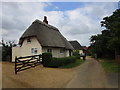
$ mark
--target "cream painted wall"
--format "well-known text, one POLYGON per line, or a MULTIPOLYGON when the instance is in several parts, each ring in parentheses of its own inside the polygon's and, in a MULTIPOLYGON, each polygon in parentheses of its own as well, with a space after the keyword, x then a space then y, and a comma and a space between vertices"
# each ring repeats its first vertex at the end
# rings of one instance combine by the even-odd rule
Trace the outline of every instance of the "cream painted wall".
POLYGON ((25 56, 36 55, 31 53, 31 48, 38 48, 38 52, 37 55, 40 54, 42 54, 42 48, 38 41, 35 37, 32 37, 30 38, 31 42, 29 43, 27 43, 27 37, 23 42, 23 43, 21 47, 13 47, 12 50, 12 59, 13 63, 15 60, 15 56, 20 57, 18 56, 23 56, 21 57, 25 56))
POLYGON ((65 56, 68 57, 69 55, 69 50, 65 50, 65 56))
POLYGON ((43 53, 47 52, 47 49, 52 49, 52 53, 53 57, 65 57, 69 56, 69 50, 65 50, 64 53, 60 53, 60 49, 62 48, 55 48, 43 47, 42 49, 43 53))
POLYGON ((79 50, 79 53, 83 53, 83 50, 79 50))
POLYGON ((35 37, 30 38, 31 42, 29 43, 27 43, 27 39, 25 39, 21 47, 21 56, 24 56, 33 55, 31 52, 31 48, 38 48, 38 53, 36 54, 42 54, 42 47, 38 41, 35 37))
POLYGON ((84 50, 73 50, 73 52, 78 51, 79 51, 79 54, 84 52, 82 51, 84 50))
POLYGON ((21 51, 20 53, 21 48, 18 46, 14 47, 12 49, 12 62, 15 62, 15 56, 20 57, 21 51))

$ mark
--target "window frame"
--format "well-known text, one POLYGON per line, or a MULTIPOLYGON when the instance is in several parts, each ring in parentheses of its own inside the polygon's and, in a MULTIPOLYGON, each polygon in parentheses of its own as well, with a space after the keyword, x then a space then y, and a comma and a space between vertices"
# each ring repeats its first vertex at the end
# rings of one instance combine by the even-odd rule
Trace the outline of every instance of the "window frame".
POLYGON ((65 51, 62 47, 60 50, 61 55, 62 53, 63 55, 65 51))
POLYGON ((47 51, 47 53, 52 53, 53 49, 52 51, 52 48, 48 48, 47 51))
POLYGON ((38 54, 38 48, 31 48, 31 54, 34 54, 32 55, 37 54, 38 54))
POLYGON ((31 39, 29 38, 27 38, 27 44, 31 43, 31 39))

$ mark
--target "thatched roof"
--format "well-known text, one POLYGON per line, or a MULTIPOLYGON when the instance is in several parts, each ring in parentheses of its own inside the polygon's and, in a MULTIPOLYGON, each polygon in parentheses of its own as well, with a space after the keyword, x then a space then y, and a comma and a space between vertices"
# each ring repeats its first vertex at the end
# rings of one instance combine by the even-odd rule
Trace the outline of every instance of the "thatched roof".
POLYGON ((29 26, 31 27, 27 27, 29 28, 24 32, 19 41, 19 45, 20 43, 21 45, 26 37, 30 37, 34 36, 38 38, 37 39, 42 46, 57 47, 62 47, 68 49, 73 49, 72 45, 68 42, 66 38, 63 37, 63 36, 56 27, 50 25, 45 23, 46 22, 41 22, 40 20, 36 20, 32 23, 33 24, 29 26))
POLYGON ((75 50, 82 50, 82 47, 78 41, 69 41, 75 50))

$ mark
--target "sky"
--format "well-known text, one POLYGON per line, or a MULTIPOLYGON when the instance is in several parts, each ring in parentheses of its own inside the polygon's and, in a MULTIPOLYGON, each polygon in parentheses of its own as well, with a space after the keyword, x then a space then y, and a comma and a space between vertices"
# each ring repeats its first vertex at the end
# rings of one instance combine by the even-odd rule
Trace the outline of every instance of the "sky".
POLYGON ((0 34, 1 40, 2 38, 6 41, 16 41, 14 42, 18 43, 18 41, 21 36, 25 31, 32 23, 34 21, 37 19, 43 21, 43 17, 46 16, 47 16, 49 24, 58 28, 62 35, 68 40, 76 40, 83 46, 89 46, 90 44, 90 37, 93 35, 100 34, 101 32, 104 28, 102 28, 100 22, 104 17, 112 15, 112 14, 118 7, 118 3, 116 2, 2 2, 1 4, 0 2, 0 7, 2 7, 0 10, 1 14, 0 12, 0 26, 1 24, 0 31, 1 29, 0 34))

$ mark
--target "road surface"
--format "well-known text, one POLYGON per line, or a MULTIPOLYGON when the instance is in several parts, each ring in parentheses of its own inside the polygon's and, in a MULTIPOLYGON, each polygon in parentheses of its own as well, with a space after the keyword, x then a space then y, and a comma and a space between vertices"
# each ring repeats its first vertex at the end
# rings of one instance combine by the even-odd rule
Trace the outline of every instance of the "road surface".
POLYGON ((110 85, 110 82, 109 84, 105 73, 101 65, 98 61, 93 59, 93 58, 88 57, 86 61, 81 65, 77 67, 75 71, 75 75, 73 79, 69 82, 66 88, 117 88, 117 84, 113 86, 110 85))

